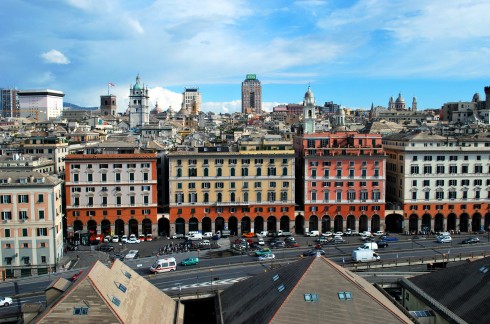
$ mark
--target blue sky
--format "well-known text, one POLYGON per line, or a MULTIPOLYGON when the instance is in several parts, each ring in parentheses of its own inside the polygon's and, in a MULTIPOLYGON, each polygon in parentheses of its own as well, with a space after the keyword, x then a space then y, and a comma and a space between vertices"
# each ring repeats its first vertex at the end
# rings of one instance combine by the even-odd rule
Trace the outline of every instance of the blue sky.
POLYGON ((264 108, 269 111, 276 104, 301 102, 309 83, 318 104, 331 101, 353 108, 369 108, 371 104, 386 106, 390 96, 396 97, 400 91, 409 105, 414 95, 418 98, 419 109, 436 108, 449 101, 469 101, 476 91, 484 98, 483 87, 490 84, 490 2, 486 0, 324 0, 286 1, 276 0, 43 0, 2 0, 0 39, 0 87, 24 89, 53 89, 65 91, 65 101, 86 106, 98 106, 100 95, 107 93, 108 81, 117 85, 110 90, 118 96, 118 111, 125 111, 130 86, 139 72, 142 81, 150 90, 152 105, 157 101, 162 108, 180 108, 181 94, 185 86, 198 86, 203 95, 203 111, 228 112, 240 111, 240 85, 248 73, 256 74, 263 85, 264 108))

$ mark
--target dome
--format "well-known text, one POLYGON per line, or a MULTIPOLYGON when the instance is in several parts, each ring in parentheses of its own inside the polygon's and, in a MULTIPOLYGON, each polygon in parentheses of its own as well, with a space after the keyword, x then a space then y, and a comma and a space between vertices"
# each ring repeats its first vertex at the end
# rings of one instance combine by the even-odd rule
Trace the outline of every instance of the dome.
POLYGON ((401 95, 401 92, 396 100, 396 103, 405 103, 405 101, 401 95))
POLYGON ((305 94, 305 98, 313 98, 314 96, 310 88, 310 87, 309 85, 307 92, 305 94))
POLYGON ((136 80, 136 82, 133 87, 133 90, 142 90, 143 88, 141 84, 139 75, 137 75, 136 80))

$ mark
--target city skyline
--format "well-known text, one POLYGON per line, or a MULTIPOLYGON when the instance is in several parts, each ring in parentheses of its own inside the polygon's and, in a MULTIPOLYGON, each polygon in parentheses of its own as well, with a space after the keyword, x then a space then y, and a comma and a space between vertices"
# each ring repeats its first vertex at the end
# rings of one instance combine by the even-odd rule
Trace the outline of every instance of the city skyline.
POLYGON ((369 108, 372 104, 386 107, 390 96, 397 97, 400 92, 410 107, 412 97, 417 96, 419 109, 440 108, 444 102, 470 101, 475 91, 483 95, 483 87, 489 85, 490 66, 488 62, 490 23, 486 17, 490 4, 483 1, 370 1, 188 1, 139 1, 135 3, 121 1, 53 0, 42 3, 11 0, 5 0, 0 16, 5 23, 0 36, 5 50, 0 56, 2 67, 0 87, 24 89, 56 89, 65 92, 65 101, 84 106, 98 106, 101 95, 107 94, 108 82, 115 84, 109 91, 118 96, 118 112, 126 111, 130 87, 138 73, 149 90, 150 110, 157 102, 165 110, 171 105, 175 110, 180 109, 183 89, 188 86, 198 86, 202 95, 202 111, 237 112, 241 110, 241 83, 247 74, 256 74, 263 87, 263 109, 270 112, 275 105, 302 102, 303 95, 310 84, 318 106, 329 100, 350 108, 369 108))

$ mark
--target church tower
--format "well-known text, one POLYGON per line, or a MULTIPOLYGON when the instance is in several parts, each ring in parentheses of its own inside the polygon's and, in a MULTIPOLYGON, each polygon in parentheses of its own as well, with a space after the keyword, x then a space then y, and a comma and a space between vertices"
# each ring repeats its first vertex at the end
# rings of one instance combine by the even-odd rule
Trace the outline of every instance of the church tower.
POLYGON ((113 115, 111 116, 116 116, 117 107, 116 100, 116 96, 111 94, 107 95, 102 95, 100 98, 100 103, 101 115, 106 116, 113 115))
POLYGON ((314 97, 309 85, 307 92, 305 93, 303 105, 304 105, 303 128, 303 133, 306 134, 311 134, 315 133, 315 124, 316 118, 315 105, 315 101, 314 97))
POLYGON ((148 88, 141 84, 139 74, 136 78, 136 83, 130 88, 129 105, 129 116, 130 128, 132 129, 149 123, 149 108, 148 103, 149 99, 148 92, 148 88))
POLYGON ((395 104, 393 96, 391 96, 389 100, 388 106, 388 110, 395 110, 395 104))
POLYGON ((416 97, 413 97, 412 106, 412 111, 417 111, 417 101, 416 97))

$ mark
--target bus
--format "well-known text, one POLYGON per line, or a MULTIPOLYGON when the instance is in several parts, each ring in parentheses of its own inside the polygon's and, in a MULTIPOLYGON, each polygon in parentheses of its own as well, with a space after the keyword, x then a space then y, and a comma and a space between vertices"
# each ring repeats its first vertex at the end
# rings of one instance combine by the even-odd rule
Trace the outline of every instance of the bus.
POLYGON ((176 269, 176 261, 174 257, 169 257, 171 258, 165 258, 157 260, 149 269, 151 273, 158 273, 171 271, 175 271, 176 269))

